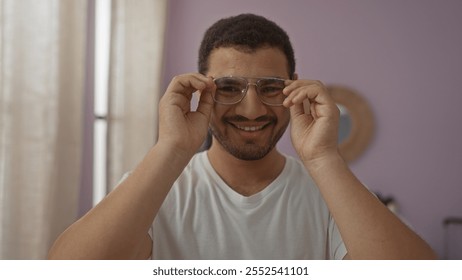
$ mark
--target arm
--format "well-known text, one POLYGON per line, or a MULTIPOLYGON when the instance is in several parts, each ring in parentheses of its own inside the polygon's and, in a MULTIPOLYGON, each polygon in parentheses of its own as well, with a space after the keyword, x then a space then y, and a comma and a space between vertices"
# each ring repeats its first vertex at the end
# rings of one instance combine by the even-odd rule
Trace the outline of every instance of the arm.
POLYGON ((146 259, 151 255, 152 241, 147 233, 158 211, 174 182, 205 139, 213 101, 210 94, 202 94, 196 112, 190 112, 190 101, 195 91, 207 92, 214 89, 213 80, 198 74, 188 74, 174 78, 168 88, 159 105, 159 139, 157 143, 148 153, 127 179, 123 182, 94 208, 60 235, 49 252, 49 258, 56 259, 146 259))
POLYGON ((284 92, 287 96, 284 105, 290 107, 291 117, 291 135, 294 146, 305 166, 318 186, 323 197, 337 224, 348 251, 347 258, 356 259, 434 259, 435 255, 431 248, 416 234, 405 225, 390 211, 368 190, 361 183, 353 174, 338 152, 337 145, 337 139, 339 116, 338 108, 321 82, 314 81, 290 81, 284 92), (305 112, 303 104, 309 101, 309 112, 305 112))

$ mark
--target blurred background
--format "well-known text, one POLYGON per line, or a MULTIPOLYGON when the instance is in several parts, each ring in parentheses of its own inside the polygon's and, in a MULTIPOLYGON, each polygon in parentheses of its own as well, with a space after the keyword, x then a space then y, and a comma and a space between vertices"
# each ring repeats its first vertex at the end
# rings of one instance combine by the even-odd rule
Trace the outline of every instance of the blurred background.
MULTIPOLYGON (((299 77, 320 80, 329 85, 349 88, 365 100, 373 116, 373 135, 359 156, 350 162, 351 169, 370 189, 392 205, 394 211, 431 245, 442 259, 462 259, 462 178, 462 118, 459 107, 462 102, 462 31, 462 1, 454 0, 284 0, 135 0, 0 0, 0 259, 43 259, 55 238, 69 225, 85 213, 116 185, 125 172, 131 170, 155 142, 157 135, 157 103, 172 77, 178 74, 197 71, 197 52, 203 32, 218 19, 242 13, 256 13, 273 20, 288 32, 294 46, 299 77)), ((296 156, 286 134, 277 147, 285 153, 296 156)))

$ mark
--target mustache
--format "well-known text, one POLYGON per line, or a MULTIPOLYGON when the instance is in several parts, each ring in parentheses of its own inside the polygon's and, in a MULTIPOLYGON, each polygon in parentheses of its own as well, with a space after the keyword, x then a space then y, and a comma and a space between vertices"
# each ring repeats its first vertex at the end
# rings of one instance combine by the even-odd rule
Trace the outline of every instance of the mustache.
POLYGON ((274 117, 270 116, 262 116, 255 118, 257 119, 252 119, 252 120, 240 115, 234 115, 236 116, 232 116, 224 117, 223 116, 222 121, 229 122, 247 122, 251 121, 260 122, 271 122, 276 123, 277 121, 278 120, 274 117))

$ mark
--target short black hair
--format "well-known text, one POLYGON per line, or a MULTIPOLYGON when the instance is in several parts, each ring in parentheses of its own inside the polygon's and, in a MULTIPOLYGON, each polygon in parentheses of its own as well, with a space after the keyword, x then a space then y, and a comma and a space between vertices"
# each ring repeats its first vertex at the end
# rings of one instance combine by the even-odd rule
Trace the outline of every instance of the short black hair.
POLYGON ((289 38, 286 32, 274 22, 262 16, 251 14, 241 14, 236 16, 221 19, 211 26, 205 33, 199 49, 199 54, 198 67, 200 73, 205 74, 208 70, 209 65, 208 60, 210 55, 213 50, 222 47, 233 47, 246 52, 252 52, 263 47, 275 47, 280 49, 285 55, 288 62, 289 76, 292 78, 295 72, 295 63, 294 52, 289 38))

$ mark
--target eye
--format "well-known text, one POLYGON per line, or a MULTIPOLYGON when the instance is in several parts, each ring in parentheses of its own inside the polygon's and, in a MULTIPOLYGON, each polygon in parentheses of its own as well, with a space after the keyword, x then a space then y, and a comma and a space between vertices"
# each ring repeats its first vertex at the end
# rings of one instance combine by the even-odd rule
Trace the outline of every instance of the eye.
POLYGON ((218 78, 215 82, 217 86, 216 94, 220 95, 223 97, 227 97, 240 96, 245 88, 247 84, 246 85, 246 80, 242 80, 234 77, 224 77, 222 78, 218 78))
POLYGON ((229 94, 234 93, 239 93, 243 90, 240 87, 231 85, 222 85, 224 86, 219 86, 217 89, 217 91, 221 91, 220 92, 229 94))
POLYGON ((281 91, 284 88, 278 87, 265 86, 265 87, 260 88, 260 91, 263 93, 269 93, 281 91))
POLYGON ((269 83, 271 84, 267 84, 260 86, 259 92, 260 90, 260 94, 270 96, 274 96, 279 94, 283 91, 284 87, 284 86, 279 83, 269 83))

